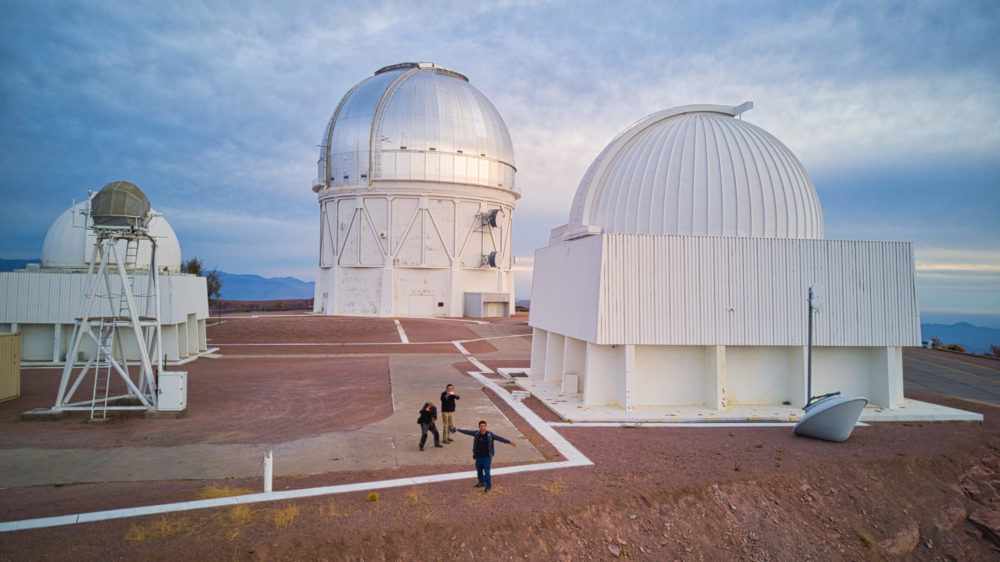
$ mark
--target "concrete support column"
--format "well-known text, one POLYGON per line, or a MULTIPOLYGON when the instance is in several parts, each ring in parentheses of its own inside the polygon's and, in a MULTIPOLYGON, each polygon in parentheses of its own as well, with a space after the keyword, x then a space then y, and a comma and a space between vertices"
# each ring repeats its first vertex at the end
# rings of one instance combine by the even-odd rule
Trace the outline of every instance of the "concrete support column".
POLYGON ((199 352, 207 351, 207 326, 206 319, 199 319, 198 322, 198 326, 199 352))
POLYGON ((869 364, 869 399, 871 403, 888 408, 897 408, 903 399, 902 349, 899 347, 873 348, 869 364))
POLYGON ((550 332, 547 337, 546 348, 546 354, 544 372, 544 381, 559 384, 561 383, 563 370, 564 347, 566 338, 560 334, 550 332))
POLYGON ((186 327, 188 335, 187 336, 187 343, 186 356, 197 355, 200 341, 200 337, 196 315, 193 312, 187 315, 186 327))
POLYGON ((544 380, 545 372, 545 362, 547 347, 547 331, 539 328, 533 328, 530 364, 531 366, 531 377, 537 380, 544 380))
POLYGON ((705 387, 705 406, 719 410, 726 410, 728 405, 726 391, 727 376, 726 359, 726 346, 705 346, 705 369, 704 373, 705 387))
POLYGON ((585 375, 586 349, 586 342, 567 336, 564 348, 563 371, 563 393, 572 394, 576 394, 580 392, 582 387, 582 381, 585 375))

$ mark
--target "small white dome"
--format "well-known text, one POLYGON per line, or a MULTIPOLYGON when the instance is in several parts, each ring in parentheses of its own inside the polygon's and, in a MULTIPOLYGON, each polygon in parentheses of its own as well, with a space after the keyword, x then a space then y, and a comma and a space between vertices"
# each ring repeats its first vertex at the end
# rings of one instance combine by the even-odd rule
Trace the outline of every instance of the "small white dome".
POLYGON ((322 139, 315 192, 324 187, 341 189, 356 187, 368 188, 377 180, 431 181, 484 186, 517 192, 514 183, 515 162, 512 142, 504 121, 489 99, 471 84, 465 76, 433 63, 401 63, 379 69, 374 75, 357 84, 342 98, 328 123, 322 139))
POLYGON ((599 232, 641 234, 823 239, 823 218, 817 193, 802 164, 784 144, 763 129, 734 117, 753 106, 751 102, 739 107, 704 105, 683 106, 654 113, 619 134, 594 161, 581 182, 575 195, 566 234, 570 236, 599 232))
MULTIPOLYGON (((42 251, 42 267, 60 269, 83 269, 89 266, 96 238, 88 228, 90 224, 90 201, 83 201, 67 209, 52 223, 44 239, 42 251)), ((148 232, 157 242, 157 264, 161 268, 166 266, 170 272, 180 272, 181 254, 179 243, 176 235, 166 219, 151 209, 153 215, 148 224, 148 232)), ((150 262, 150 244, 141 243, 137 261, 137 269, 148 269, 150 262)), ((117 250, 124 260, 126 246, 124 241, 120 241, 117 250)))

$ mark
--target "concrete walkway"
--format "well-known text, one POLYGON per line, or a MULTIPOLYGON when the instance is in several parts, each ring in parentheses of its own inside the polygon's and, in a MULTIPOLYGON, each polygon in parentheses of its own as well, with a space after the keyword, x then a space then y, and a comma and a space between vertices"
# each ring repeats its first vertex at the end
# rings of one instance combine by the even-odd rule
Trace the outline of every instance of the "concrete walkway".
POLYGON ((451 366, 464 358, 457 352, 447 355, 417 355, 393 354, 390 358, 390 381, 394 412, 390 417, 357 430, 331 433, 315 437, 279 443, 243 444, 196 444, 168 447, 147 447, 43 449, 37 448, 0 449, 0 481, 5 488, 72 483, 263 477, 263 458, 269 448, 274 453, 274 475, 279 476, 328 473, 340 471, 393 469, 401 466, 471 464, 471 438, 456 434, 454 443, 435 448, 430 434, 424 452, 418 449, 420 431, 415 419, 424 401, 432 401, 440 409, 439 396, 447 384, 452 383, 461 397, 457 404, 456 426, 475 429, 479 419, 487 420, 491 431, 518 442, 518 446, 503 449, 502 462, 531 462, 545 459, 518 431, 482 391, 482 383, 458 372, 451 366))

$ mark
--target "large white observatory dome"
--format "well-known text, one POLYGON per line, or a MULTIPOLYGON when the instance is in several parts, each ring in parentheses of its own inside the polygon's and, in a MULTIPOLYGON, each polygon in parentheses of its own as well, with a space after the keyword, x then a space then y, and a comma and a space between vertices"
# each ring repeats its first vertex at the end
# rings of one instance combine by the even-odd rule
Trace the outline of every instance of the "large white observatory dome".
POLYGON ((329 121, 322 140, 315 191, 326 188, 370 187, 374 180, 432 181, 484 186, 513 191, 518 196, 514 183, 515 162, 512 142, 504 121, 491 102, 462 75, 432 63, 401 63, 382 68, 355 86, 343 97, 329 121))
MULTIPOLYGON (((96 238, 87 227, 91 224, 90 209, 91 200, 87 200, 76 204, 67 209, 57 217, 48 230, 43 243, 42 254, 42 267, 60 269, 84 269, 88 267, 96 238)), ((179 272, 181 264, 181 251, 176 234, 164 217, 151 210, 152 217, 147 227, 150 235, 157 241, 157 263, 160 268, 165 267, 172 272, 179 272)), ((136 267, 140 269, 148 269, 150 260, 149 246, 144 244, 140 246, 136 267)), ((124 254, 125 250, 124 242, 120 242, 118 250, 124 254)))
POLYGON ((316 180, 312 187, 320 205, 320 255, 314 303, 315 312, 349 315, 458 317, 481 314, 508 315, 513 312, 513 284, 511 244, 512 214, 520 194, 516 186, 513 144, 505 123, 492 103, 461 74, 430 62, 407 62, 383 67, 350 89, 338 103, 323 133, 316 180))
POLYGON ((815 239, 823 239, 823 218, 817 193, 802 164, 786 146, 765 130, 735 117, 753 106, 750 102, 741 106, 691 105, 664 110, 646 117, 619 134, 593 162, 577 189, 565 234, 570 237, 591 233, 605 233, 815 239))

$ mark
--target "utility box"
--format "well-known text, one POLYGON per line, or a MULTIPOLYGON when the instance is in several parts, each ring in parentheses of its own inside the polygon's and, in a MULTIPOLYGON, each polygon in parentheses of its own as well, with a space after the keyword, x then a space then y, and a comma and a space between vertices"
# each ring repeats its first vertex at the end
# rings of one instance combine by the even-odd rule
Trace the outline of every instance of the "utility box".
POLYGON ((182 411, 186 409, 187 381, 187 372, 162 372, 159 376, 159 384, 158 411, 182 411))
POLYGON ((0 401, 17 398, 20 396, 20 353, 21 341, 20 332, 0 333, 0 401))

